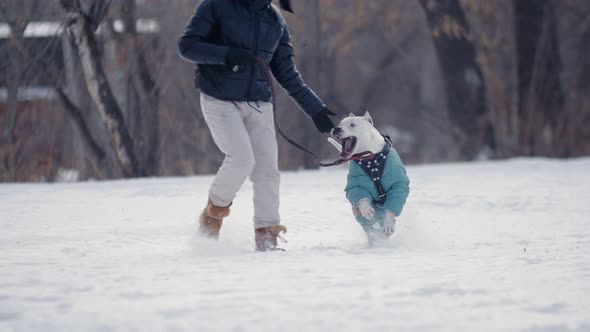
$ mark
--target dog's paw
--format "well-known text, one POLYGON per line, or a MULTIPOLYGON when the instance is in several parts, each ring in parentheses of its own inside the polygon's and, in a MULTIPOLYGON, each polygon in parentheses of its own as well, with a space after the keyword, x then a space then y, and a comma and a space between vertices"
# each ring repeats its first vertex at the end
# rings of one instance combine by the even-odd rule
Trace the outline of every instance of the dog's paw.
POLYGON ((387 211, 385 217, 384 223, 383 226, 383 230, 385 235, 388 236, 392 235, 395 231, 396 219, 395 214, 390 211, 387 211))
POLYGON ((362 216, 366 219, 371 220, 375 215, 375 210, 371 203, 369 199, 365 198, 363 198, 358 202, 357 206, 362 216))
POLYGON ((328 142, 332 144, 338 151, 340 154, 342 150, 342 147, 340 143, 336 140, 331 137, 327 138, 328 142))

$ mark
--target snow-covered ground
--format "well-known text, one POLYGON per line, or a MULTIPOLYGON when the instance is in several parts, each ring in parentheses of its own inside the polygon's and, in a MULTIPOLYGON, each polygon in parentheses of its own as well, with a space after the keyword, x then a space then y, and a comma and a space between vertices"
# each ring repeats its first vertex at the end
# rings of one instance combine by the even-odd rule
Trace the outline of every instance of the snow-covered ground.
POLYGON ((0 331, 424 331, 590 331, 590 159, 559 161, 539 159, 518 159, 513 161, 409 167, 413 191, 389 247, 368 250, 362 230, 354 221, 343 192, 345 169, 283 174, 282 214, 289 231, 286 252, 254 254, 251 215, 251 186, 246 184, 235 202, 232 215, 226 221, 219 244, 194 237, 196 216, 205 204, 210 177, 174 178, 92 183, 0 185, 0 331))

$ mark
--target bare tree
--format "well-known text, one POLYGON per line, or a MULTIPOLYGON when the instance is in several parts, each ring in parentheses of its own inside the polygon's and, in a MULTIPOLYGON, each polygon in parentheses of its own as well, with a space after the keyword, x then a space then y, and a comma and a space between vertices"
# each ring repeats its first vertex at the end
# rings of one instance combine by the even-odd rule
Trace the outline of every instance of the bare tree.
POLYGON ((105 152, 92 135, 85 120, 82 112, 74 103, 61 87, 56 87, 57 94, 64 107, 64 111, 68 114, 79 130, 81 134, 82 140, 87 149, 98 162, 102 162, 106 156, 105 152))
POLYGON ((555 16, 559 18, 559 24, 561 28, 559 34, 568 38, 559 38, 563 62, 563 73, 561 74, 565 100, 562 114, 558 118, 554 144, 556 157, 568 157, 581 156, 590 154, 590 104, 590 56, 590 42, 590 3, 584 1, 566 0, 552 3, 557 9, 555 16), (570 61, 565 60, 569 57, 570 61))
POLYGON ((462 137, 457 137, 462 148, 461 154, 464 158, 473 159, 479 151, 481 143, 479 138, 481 130, 479 126, 481 116, 486 113, 485 82, 480 66, 477 61, 475 48, 471 40, 469 27, 463 10, 458 0, 420 0, 423 9, 430 27, 432 36, 438 55, 447 93, 448 110, 450 119, 459 129, 462 137))
POLYGON ((9 117, 5 131, 7 137, 10 145, 8 165, 11 181, 16 181, 16 138, 15 131, 17 115, 17 111, 19 106, 19 89, 24 82, 25 78, 23 74, 23 69, 26 65, 23 61, 23 56, 25 51, 24 40, 24 33, 27 26, 35 9, 35 3, 28 1, 14 2, 0 4, 0 16, 8 25, 10 29, 10 46, 8 59, 9 63, 6 67, 7 81, 7 105, 9 117))
POLYGON ((550 0, 514 0, 515 16, 516 21, 515 28, 517 43, 518 69, 519 84, 518 88, 519 102, 519 114, 521 126, 521 142, 522 152, 528 155, 554 155, 553 139, 559 116, 562 110, 564 99, 560 79, 562 69, 556 30, 556 22, 554 6, 550 0))
POLYGON ((90 5, 85 5, 79 0, 60 0, 62 6, 68 14, 68 30, 76 44, 88 90, 100 113, 117 160, 124 176, 129 177, 144 176, 144 172, 137 160, 133 143, 124 119, 120 106, 114 96, 101 62, 95 32, 109 8, 110 1, 100 0, 92 1, 90 5))
POLYGON ((147 175, 158 175, 160 150, 160 122, 159 118, 160 98, 160 91, 154 68, 150 66, 147 54, 150 49, 151 41, 148 36, 141 36, 137 28, 138 17, 136 0, 125 0, 120 2, 120 14, 123 25, 123 32, 117 33, 114 29, 110 32, 115 35, 118 58, 124 59, 125 84, 127 93, 126 101, 127 118, 139 161, 147 175))

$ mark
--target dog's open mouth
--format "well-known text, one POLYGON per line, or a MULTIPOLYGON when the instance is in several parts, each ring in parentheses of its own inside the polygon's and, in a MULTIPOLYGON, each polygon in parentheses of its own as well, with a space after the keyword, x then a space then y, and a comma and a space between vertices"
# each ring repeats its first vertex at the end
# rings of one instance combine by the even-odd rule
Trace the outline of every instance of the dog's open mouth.
POLYGON ((339 139, 340 145, 341 143, 342 148, 340 156, 342 158, 349 158, 352 154, 356 146, 357 142, 357 138, 353 136, 349 136, 349 137, 339 139))

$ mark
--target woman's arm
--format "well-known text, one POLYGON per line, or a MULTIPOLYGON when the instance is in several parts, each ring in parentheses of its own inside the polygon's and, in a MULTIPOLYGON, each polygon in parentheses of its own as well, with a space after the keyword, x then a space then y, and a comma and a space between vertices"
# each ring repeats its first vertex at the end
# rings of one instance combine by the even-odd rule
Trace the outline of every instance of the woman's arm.
POLYGON ((192 15, 178 44, 179 52, 182 58, 189 62, 196 64, 226 64, 226 57, 229 47, 227 46, 213 44, 207 41, 216 27, 216 19, 214 13, 213 0, 203 0, 197 7, 194 14, 192 15))
POLYGON ((318 114, 327 107, 318 96, 306 85, 297 69, 293 59, 294 55, 289 32, 285 24, 283 33, 270 65, 273 74, 281 86, 286 90, 289 95, 305 113, 312 117, 318 114))

